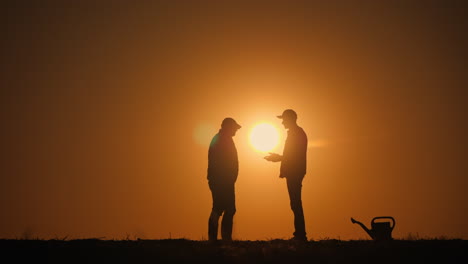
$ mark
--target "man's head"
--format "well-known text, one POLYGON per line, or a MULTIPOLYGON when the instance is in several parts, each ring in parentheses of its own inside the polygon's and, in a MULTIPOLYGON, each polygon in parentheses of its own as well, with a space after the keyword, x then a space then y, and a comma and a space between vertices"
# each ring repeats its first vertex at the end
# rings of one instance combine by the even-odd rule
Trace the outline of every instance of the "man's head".
POLYGON ((233 118, 227 117, 222 122, 221 126, 222 130, 226 132, 230 135, 233 136, 236 134, 237 130, 241 128, 241 127, 233 118))
POLYGON ((282 115, 278 116, 277 117, 283 120, 282 123, 286 129, 289 129, 292 125, 296 125, 297 118, 297 114, 294 110, 290 109, 287 109, 283 111, 282 115))

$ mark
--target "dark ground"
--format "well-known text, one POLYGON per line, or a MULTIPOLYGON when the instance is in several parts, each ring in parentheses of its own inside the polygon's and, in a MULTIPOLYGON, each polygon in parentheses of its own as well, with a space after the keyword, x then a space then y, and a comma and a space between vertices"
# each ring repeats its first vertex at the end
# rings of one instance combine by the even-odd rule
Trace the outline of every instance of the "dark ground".
POLYGON ((196 241, 181 239, 153 240, 109 240, 91 239, 69 240, 10 240, 2 239, 0 243, 0 252, 3 259, 11 259, 11 263, 35 263, 39 261, 49 263, 194 263, 328 263, 428 263, 468 263, 468 240, 396 240, 384 243, 364 240, 345 241, 333 240, 311 241, 301 244, 285 240, 257 241, 235 241, 229 244, 223 244, 213 245, 206 241, 196 241))

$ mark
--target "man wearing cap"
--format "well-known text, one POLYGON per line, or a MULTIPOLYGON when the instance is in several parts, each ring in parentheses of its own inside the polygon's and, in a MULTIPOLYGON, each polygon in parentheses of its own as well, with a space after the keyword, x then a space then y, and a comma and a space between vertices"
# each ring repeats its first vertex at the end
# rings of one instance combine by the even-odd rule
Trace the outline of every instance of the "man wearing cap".
POLYGON ((219 219, 222 215, 221 230, 221 236, 223 241, 232 241, 233 218, 236 211, 235 200, 235 191, 234 187, 238 174, 238 157, 236 148, 233 139, 237 131, 241 127, 233 118, 227 117, 222 121, 221 128, 211 141, 208 153, 208 165, 207 176, 208 182, 212 195, 212 209, 208 223, 208 234, 209 240, 213 242, 217 241, 218 233, 218 225, 219 219))
POLYGON ((306 173, 306 167, 307 145, 308 141, 307 136, 303 129, 296 123, 297 119, 297 115, 295 111, 291 109, 286 109, 279 118, 283 120, 282 123, 286 130, 288 128, 288 133, 283 152, 283 156, 272 152, 269 156, 264 157, 266 160, 274 162, 281 162, 280 171, 280 178, 286 178, 287 186, 290 199, 290 205, 294 215, 294 224, 295 230, 293 240, 303 241, 307 241, 304 216, 301 197, 302 183, 304 177, 306 173))

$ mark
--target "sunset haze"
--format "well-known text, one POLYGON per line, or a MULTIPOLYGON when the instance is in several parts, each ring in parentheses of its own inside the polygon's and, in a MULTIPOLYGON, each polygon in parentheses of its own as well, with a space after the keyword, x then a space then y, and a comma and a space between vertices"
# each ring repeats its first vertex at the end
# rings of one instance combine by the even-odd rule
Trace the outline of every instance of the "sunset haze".
POLYGON ((2 6, 2 28, 1 105, 0 238, 58 238, 157 239, 168 238, 207 239, 207 221, 212 205, 207 180, 208 146, 225 117, 232 117, 242 126, 234 137, 239 159, 233 238, 239 240, 289 239, 293 231, 293 221, 285 179, 279 179, 279 163, 265 162, 265 153, 254 148, 248 138, 253 127, 261 123, 271 124, 278 130, 279 142, 271 152, 282 153, 287 133, 277 116, 290 107, 298 113, 297 122, 308 136, 307 173, 303 181, 302 198, 308 239, 371 239, 360 227, 351 223, 351 216, 369 226, 373 216, 393 216, 396 221, 393 238, 468 238, 467 88, 467 10, 464 1, 94 1, 9 1, 2 6))

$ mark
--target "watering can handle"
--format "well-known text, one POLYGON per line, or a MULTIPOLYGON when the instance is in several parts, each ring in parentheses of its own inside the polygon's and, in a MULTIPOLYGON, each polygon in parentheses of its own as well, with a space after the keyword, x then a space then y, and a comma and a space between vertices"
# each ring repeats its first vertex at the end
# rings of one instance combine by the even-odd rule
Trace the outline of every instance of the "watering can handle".
POLYGON ((389 216, 382 216, 378 217, 374 217, 372 220, 372 222, 373 224, 375 220, 380 219, 391 219, 392 221, 391 229, 393 230, 393 229, 395 225, 395 219, 393 217, 389 216))

